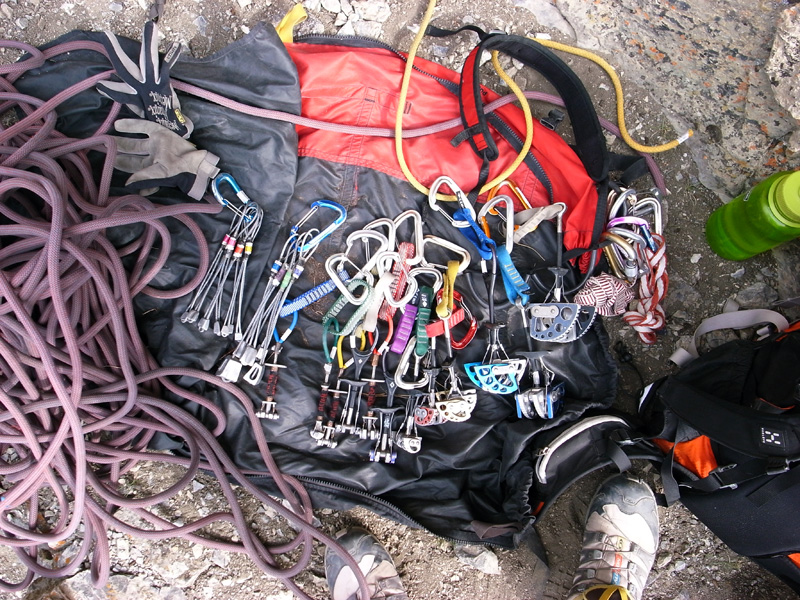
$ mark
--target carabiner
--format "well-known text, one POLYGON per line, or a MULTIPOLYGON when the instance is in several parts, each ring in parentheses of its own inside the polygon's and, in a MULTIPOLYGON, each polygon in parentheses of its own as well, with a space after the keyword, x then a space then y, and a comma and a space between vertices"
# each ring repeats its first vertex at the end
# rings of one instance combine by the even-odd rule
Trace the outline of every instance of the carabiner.
POLYGON ((240 201, 244 204, 250 203, 250 198, 242 189, 233 177, 233 176, 228 173, 221 173, 212 181, 212 192, 217 200, 222 204, 226 204, 227 202, 222 196, 218 186, 222 183, 228 183, 240 201))
POLYGON ((608 222, 607 229, 615 228, 619 225, 632 225, 641 230, 642 234, 641 234, 647 246, 652 252, 656 252, 657 247, 650 232, 650 223, 641 217, 631 216, 625 216, 623 217, 616 217, 608 222))
POLYGON ((426 266, 419 266, 421 267, 416 267, 409 270, 409 278, 416 279, 420 275, 432 275, 434 278, 434 283, 432 287, 434 292, 438 292, 443 287, 443 277, 441 273, 438 269, 426 266))
POLYGON ((388 241, 387 251, 394 249, 396 241, 396 230, 395 221, 388 218, 379 218, 362 227, 362 230, 369 231, 374 230, 380 227, 386 227, 388 234, 386 237, 388 241))
MULTIPOLYGON (((491 189, 488 193, 487 202, 497 196, 499 190, 503 187, 508 187, 517 198, 524 210, 532 208, 532 206, 519 187, 511 180, 504 180, 491 189)), ((490 214, 495 215, 501 214, 496 211, 495 209, 490 210, 490 214)))
POLYGON ((440 176, 431 186, 428 196, 429 207, 433 210, 439 212, 449 221, 451 225, 457 228, 465 228, 471 226, 469 221, 465 220, 457 220, 438 205, 437 194, 440 187, 445 183, 450 188, 457 199, 457 203, 461 209, 466 210, 474 222, 476 215, 475 210, 466 195, 452 179, 446 176, 440 176))
MULTIPOLYGON (((624 207, 625 202, 630 200, 632 205, 637 204, 636 190, 632 188, 627 188, 610 202, 609 201, 610 207, 608 211, 608 218, 612 219, 618 216, 619 211, 624 207)), ((627 209, 623 211, 623 215, 627 214, 627 209)), ((611 194, 609 194, 610 198, 611 194)))
MULTIPOLYGON (((371 294, 371 287, 359 297, 352 294, 348 286, 350 281, 359 277, 358 273, 346 282, 339 273, 346 273, 342 267, 345 262, 349 263, 357 269, 359 268, 352 262, 346 254, 342 253, 330 255, 325 263, 325 267, 330 279, 343 296, 351 303, 357 305, 362 305, 371 294)), ((370 273, 360 275, 366 278, 366 283, 371 286, 374 281, 370 273)))
POLYGON ((347 216, 347 211, 342 205, 330 200, 321 199, 312 202, 308 212, 291 228, 291 234, 297 234, 301 226, 315 213, 321 208, 328 208, 338 213, 338 217, 332 222, 300 247, 299 252, 305 252, 317 246, 343 223, 347 216))
POLYGON ((240 201, 245 205, 249 203, 250 199, 230 174, 226 173, 222 173, 212 180, 211 189, 216 200, 223 206, 228 208, 240 217, 249 222, 242 210, 230 203, 222 194, 219 188, 220 183, 228 183, 240 201))
POLYGON ((488 201, 483 205, 478 213, 477 220, 482 227, 487 237, 491 237, 486 214, 497 214, 503 218, 502 214, 493 209, 498 203, 504 203, 506 208, 504 220, 506 224, 505 245, 506 249, 509 254, 513 251, 514 239, 514 208, 512 199, 506 195, 499 195, 488 201))
MULTIPOLYGON (((404 296, 395 300, 393 296, 393 291, 391 285, 384 287, 381 295, 387 304, 395 308, 401 308, 409 303, 418 289, 418 282, 412 278, 406 277, 406 284, 407 288, 404 296)), ((392 273, 392 263, 397 262, 402 262, 402 258, 398 252, 382 252, 376 264, 379 278, 382 279, 386 276, 392 276, 391 282, 397 281, 398 276, 392 273), (386 261, 391 261, 387 269, 386 261)), ((376 284, 376 290, 381 283, 376 284)))
POLYGON ((641 217, 645 214, 652 212, 654 221, 654 232, 660 235, 663 233, 662 220, 662 208, 659 200, 655 197, 648 197, 638 201, 631 211, 634 216, 641 217), (649 207, 651 208, 648 210, 642 210, 642 207, 649 207))
POLYGON ((429 244, 436 245, 456 253, 461 259, 459 265, 458 272, 461 273, 465 271, 469 265, 471 258, 469 251, 458 245, 443 238, 433 235, 425 235, 423 241, 422 266, 427 267, 435 267, 444 270, 446 266, 428 262, 424 255, 425 246, 429 244))
POLYGON ((427 386, 430 381, 430 372, 425 371, 421 379, 416 381, 407 381, 403 379, 408 369, 410 362, 411 353, 416 349, 416 336, 412 336, 403 351, 398 365, 395 370, 394 377, 394 382, 400 389, 407 390, 418 389, 427 386))

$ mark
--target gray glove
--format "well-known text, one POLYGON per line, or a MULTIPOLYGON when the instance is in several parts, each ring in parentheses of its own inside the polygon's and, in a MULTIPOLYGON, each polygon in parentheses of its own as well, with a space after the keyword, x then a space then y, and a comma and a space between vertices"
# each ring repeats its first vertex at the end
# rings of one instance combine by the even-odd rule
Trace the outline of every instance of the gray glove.
POLYGON ((154 122, 142 119, 123 119, 115 122, 115 129, 120 132, 145 135, 137 138, 115 136, 118 152, 114 165, 119 170, 134 174, 126 181, 126 186, 136 190, 145 190, 164 186, 178 188, 194 199, 200 200, 207 189, 209 181, 220 172, 216 165, 220 158, 206 150, 200 150, 179 135, 154 122))

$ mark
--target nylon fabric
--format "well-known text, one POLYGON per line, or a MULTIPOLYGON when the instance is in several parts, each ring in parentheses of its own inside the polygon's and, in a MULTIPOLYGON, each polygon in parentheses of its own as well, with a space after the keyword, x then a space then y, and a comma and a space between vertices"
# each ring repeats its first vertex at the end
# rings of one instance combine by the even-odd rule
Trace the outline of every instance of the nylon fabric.
MULTIPOLYGON (((400 83, 405 65, 402 55, 382 47, 365 47, 356 52, 347 47, 335 45, 335 37, 309 36, 288 45, 289 52, 298 69, 303 97, 303 115, 342 123, 393 128, 400 83), (363 79, 363 73, 370 73, 369 79, 363 79)), ((565 248, 587 248, 591 242, 598 196, 594 183, 576 154, 557 133, 534 121, 534 133, 531 151, 550 183, 544 185, 524 163, 511 177, 533 206, 543 206, 563 200, 570 208, 565 215, 565 248)), ((418 180, 428 187, 442 174, 452 176, 462 190, 476 189, 482 161, 467 144, 453 147, 449 141, 460 131, 457 127, 431 136, 403 140, 406 161, 418 180)), ((345 135, 298 126, 300 155, 365 166, 403 180, 403 175, 395 155, 393 139, 345 135)), ((458 84, 458 74, 435 63, 417 57, 411 79, 404 117, 404 128, 413 129, 449 120, 460 114, 458 97, 439 81, 458 84)), ((500 154, 490 165, 489 180, 512 162, 518 151, 495 130, 489 128, 500 154)), ((504 105, 493 113, 503 119, 517 138, 524 139, 525 131, 523 112, 516 106, 504 105)), ((481 86, 486 105, 499 97, 495 92, 481 86)), ((515 209, 522 210, 522 206, 516 202, 515 209)))
POLYGON ((669 441, 657 439, 652 441, 666 454, 674 447, 674 459, 680 464, 702 478, 707 477, 709 473, 718 467, 718 465, 712 449, 710 439, 706 436, 700 436, 691 440, 682 442, 675 444, 669 441))
MULTIPOLYGON (((591 408, 611 405, 615 394, 616 370, 608 354, 607 336, 599 323, 577 342, 555 348, 533 345, 547 353, 547 364, 567 386, 564 412, 547 423, 517 420, 514 398, 478 393, 477 405, 469 421, 430 427, 423 432, 423 450, 415 456, 401 452, 394 466, 367 461, 371 443, 343 436, 335 450, 320 448, 308 434, 315 415, 323 364, 321 318, 335 299, 332 294, 301 310, 295 333, 284 344, 276 400, 280 419, 260 422, 280 470, 302 479, 316 506, 339 508, 361 505, 396 520, 463 541, 479 541, 483 532, 499 532, 489 542, 508 547, 531 520, 528 499, 533 459, 527 448, 540 429, 557 426, 591 408)), ((264 209, 265 219, 248 265, 247 281, 261 282, 246 291, 246 319, 261 299, 265 277, 289 229, 316 199, 325 198, 341 203, 348 211, 348 222, 323 241, 292 290, 293 298, 326 281, 324 258, 343 247, 348 234, 376 218, 396 215, 410 207, 421 211, 427 232, 461 245, 463 235, 438 215, 430 214, 425 198, 388 170, 396 169, 391 141, 298 128, 299 140, 292 125, 244 115, 192 96, 182 96, 182 108, 196 125, 191 141, 219 156, 221 169, 234 175, 241 187, 264 209)), ((273 29, 261 24, 237 42, 204 60, 182 56, 172 70, 173 77, 255 106, 299 113, 302 87, 303 110, 330 120, 385 127, 393 122, 393 104, 404 61, 382 48, 355 52, 331 45, 291 44, 291 60, 273 29), (331 85, 328 71, 317 68, 320 51, 329 68, 341 67, 342 80, 331 85)), ((231 342, 179 321, 191 298, 175 300, 141 299, 134 308, 147 345, 162 365, 191 367, 214 373, 231 342)), ((274 483, 267 477, 245 409, 228 391, 188 377, 178 383, 214 402, 230 424, 218 441, 260 488, 277 494, 274 483)), ((537 127, 535 154, 552 181, 554 198, 591 199, 594 188, 573 152, 551 131, 537 127), (576 166, 576 174, 552 167, 558 160, 576 166)), ((45 99, 70 84, 109 69, 108 61, 98 52, 80 51, 56 58, 18 81, 25 92, 45 99)), ((416 174, 429 173, 429 183, 442 172, 456 172, 459 177, 476 177, 480 166, 470 149, 452 149, 444 136, 410 141, 409 159, 416 174)), ((414 72, 409 100, 409 127, 438 122, 457 113, 458 101, 433 78, 414 72)), ((77 138, 92 134, 105 116, 111 104, 91 89, 61 107, 58 128, 77 138)), ((197 257, 181 231, 172 231, 174 253, 157 283, 177 285, 196 273, 197 257)), ((473 266, 458 278, 457 286, 477 319, 488 318, 482 278, 474 256, 473 266)), ((509 353, 528 348, 528 335, 517 310, 498 300, 498 317, 509 322, 501 336, 509 353)), ((196 218, 214 248, 231 225, 225 212, 196 218)), ((516 183, 541 204, 550 202, 544 187, 526 170, 516 183)), ((485 349, 484 332, 457 357, 460 363, 481 360, 485 349)), ((256 407, 261 406, 266 384, 241 386, 256 407)), ((154 198, 167 204, 190 201, 175 191, 161 190, 154 198)), ((183 405, 207 424, 217 420, 205 409, 183 405)), ((60 40, 97 40, 99 34, 73 32, 60 40)), ((444 265, 449 257, 445 251, 432 246, 430 260, 444 265)), ((518 125, 522 115, 512 106, 497 111, 518 125)), ((575 210, 570 232, 579 236, 582 216, 575 210)), ((419 61, 440 76, 456 76, 445 68, 419 61)), ((122 47, 134 53, 135 42, 120 38, 122 47)), ((124 243, 125 231, 114 231, 115 242, 124 243)), ((523 273, 534 263, 517 263, 523 273)))

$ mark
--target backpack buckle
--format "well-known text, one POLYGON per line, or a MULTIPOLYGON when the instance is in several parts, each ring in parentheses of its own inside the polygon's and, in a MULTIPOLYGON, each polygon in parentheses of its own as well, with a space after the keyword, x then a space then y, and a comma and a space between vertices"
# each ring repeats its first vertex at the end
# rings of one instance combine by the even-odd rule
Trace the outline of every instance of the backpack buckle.
POLYGON ((738 489, 738 483, 736 482, 726 483, 724 479, 720 475, 726 471, 737 468, 739 466, 736 462, 731 464, 720 466, 708 473, 708 477, 714 479, 719 485, 719 489, 738 489))
POLYGON ((771 458, 767 460, 766 475, 778 475, 786 472, 790 469, 789 460, 787 459, 782 459, 771 458))
POLYGON ((564 112, 558 109, 553 109, 549 111, 548 116, 540 119, 540 123, 545 127, 553 131, 555 131, 559 124, 564 120, 565 116, 564 112))

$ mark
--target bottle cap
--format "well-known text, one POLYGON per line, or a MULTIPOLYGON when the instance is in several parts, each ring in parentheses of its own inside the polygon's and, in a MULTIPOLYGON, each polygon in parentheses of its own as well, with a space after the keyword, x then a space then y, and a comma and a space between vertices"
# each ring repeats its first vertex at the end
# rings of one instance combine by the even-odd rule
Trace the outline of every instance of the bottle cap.
POLYGON ((793 221, 797 227, 800 227, 800 171, 795 171, 779 181, 775 191, 774 201, 776 208, 783 218, 789 221, 793 221))

